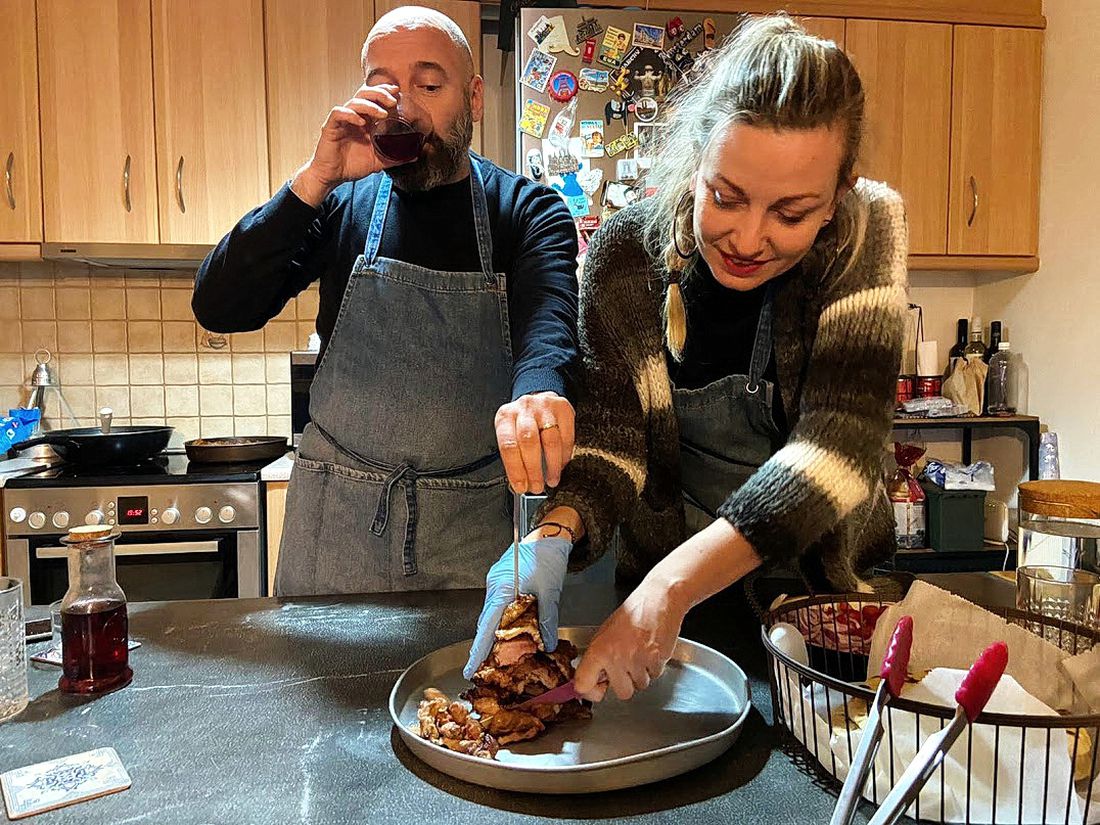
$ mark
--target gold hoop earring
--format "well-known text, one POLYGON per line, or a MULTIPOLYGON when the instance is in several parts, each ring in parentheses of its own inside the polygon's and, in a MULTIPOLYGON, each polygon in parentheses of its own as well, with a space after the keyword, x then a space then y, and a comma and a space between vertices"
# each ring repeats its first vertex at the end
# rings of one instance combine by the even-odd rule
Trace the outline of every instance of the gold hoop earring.
POLYGON ((677 203, 675 208, 672 226, 672 239, 675 250, 682 259, 687 260, 691 258, 695 253, 697 247, 686 253, 680 248, 679 235, 677 228, 678 215, 681 210, 685 200, 691 197, 691 190, 689 189, 683 193, 677 203))

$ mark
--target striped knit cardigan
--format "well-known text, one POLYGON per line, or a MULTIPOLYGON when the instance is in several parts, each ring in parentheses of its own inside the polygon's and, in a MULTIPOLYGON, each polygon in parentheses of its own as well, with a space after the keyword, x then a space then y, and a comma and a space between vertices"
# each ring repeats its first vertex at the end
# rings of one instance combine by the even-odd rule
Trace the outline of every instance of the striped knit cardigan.
MULTIPOLYGON (((891 429, 894 392, 904 333, 907 281, 907 235, 902 200, 884 184, 861 179, 847 197, 862 197, 870 208, 866 236, 860 256, 842 277, 839 262, 826 275, 805 265, 783 283, 776 295, 774 337, 779 389, 790 428, 789 440, 718 510, 754 547, 766 565, 797 566, 811 587, 845 590, 861 587, 860 574, 895 550, 893 518, 882 480, 882 450, 891 429)), ((574 549, 570 563, 574 570, 590 565, 607 550, 617 527, 620 534, 618 572, 625 579, 638 579, 686 538, 679 473, 679 435, 663 341, 662 308, 665 272, 642 247, 645 201, 618 212, 597 232, 589 248, 581 285, 579 322, 582 360, 575 455, 539 516, 562 504, 578 510, 587 533, 574 549)))

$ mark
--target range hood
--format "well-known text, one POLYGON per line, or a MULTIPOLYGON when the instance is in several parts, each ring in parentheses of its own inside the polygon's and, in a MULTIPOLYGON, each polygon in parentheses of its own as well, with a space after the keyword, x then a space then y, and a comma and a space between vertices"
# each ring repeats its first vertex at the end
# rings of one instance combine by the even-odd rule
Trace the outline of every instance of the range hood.
POLYGON ((195 244, 141 244, 81 243, 70 244, 58 243, 47 243, 42 245, 42 258, 50 260, 82 263, 96 267, 150 270, 194 270, 212 249, 213 245, 195 244))

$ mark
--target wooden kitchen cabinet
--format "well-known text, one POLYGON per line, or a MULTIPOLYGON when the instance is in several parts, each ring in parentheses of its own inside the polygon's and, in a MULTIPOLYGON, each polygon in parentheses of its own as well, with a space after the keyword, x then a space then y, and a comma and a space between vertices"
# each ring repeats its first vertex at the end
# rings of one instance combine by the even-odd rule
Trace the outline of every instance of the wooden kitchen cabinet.
POLYGON ((887 182, 904 196, 909 229, 911 254, 945 255, 947 248, 949 154, 951 141, 952 27, 945 24, 848 20, 846 32, 846 50, 860 74, 865 90, 865 135, 857 171, 866 177, 887 182))
POLYGON ((362 45, 374 21, 374 0, 317 0, 308 4, 297 0, 267 0, 265 7, 267 92, 267 121, 270 164, 270 190, 273 195, 312 155, 322 126, 332 108, 347 101, 364 81, 360 59, 362 45))
MULTIPOLYGON (((480 3, 469 0, 417 0, 416 5, 434 9, 447 15, 460 27, 467 39, 472 53, 475 73, 484 74, 482 67, 480 9, 480 3)), ((375 0, 376 19, 396 8, 410 4, 399 0, 375 0)), ((481 152, 481 123, 475 123, 472 147, 475 152, 481 152)), ((499 60, 499 56, 495 55, 493 60, 499 60)))
POLYGON ((155 169, 150 0, 50 0, 38 3, 38 58, 41 110, 41 157, 45 240, 72 242, 157 243, 158 237, 155 169))
POLYGON ((267 582, 267 595, 274 595, 274 583, 278 560, 285 513, 288 485, 289 481, 269 481, 264 484, 266 492, 266 546, 267 582))
POLYGON ((1038 227, 1042 70, 1042 31, 988 26, 954 26, 953 90, 949 206, 948 254, 959 255, 1035 256, 1038 248, 1038 227))
POLYGON ((846 27, 844 18, 818 17, 797 17, 798 21, 809 33, 827 40, 831 40, 844 50, 846 41, 846 27))
POLYGON ((264 28, 262 0, 154 0, 152 8, 156 123, 156 145, 161 243, 171 244, 214 244, 248 211, 269 197, 269 184, 264 57, 264 28))
POLYGON ((39 116, 35 0, 0 0, 0 20, 5 21, 6 45, 10 59, 0 62, 0 126, 0 175, 4 179, 0 196, 0 242, 29 243, 42 241, 42 210, 39 141, 39 116))

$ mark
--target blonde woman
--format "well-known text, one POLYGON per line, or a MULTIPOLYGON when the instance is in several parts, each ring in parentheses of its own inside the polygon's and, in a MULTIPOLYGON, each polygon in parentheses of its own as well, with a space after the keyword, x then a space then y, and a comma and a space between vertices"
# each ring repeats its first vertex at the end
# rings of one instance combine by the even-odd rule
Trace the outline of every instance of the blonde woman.
MULTIPOLYGON (((523 591, 539 596, 547 647, 556 645, 556 605, 566 567, 583 568, 604 553, 619 530, 618 575, 641 583, 602 627, 577 668, 576 685, 590 699, 601 700, 608 685, 624 700, 662 673, 687 610, 761 566, 797 567, 810 587, 849 590, 862 586, 861 573, 894 550, 893 521, 881 482, 880 455, 891 426, 892 401, 902 342, 906 284, 906 236, 902 202, 887 186, 853 177, 863 125, 863 91, 853 64, 835 44, 812 36, 785 15, 751 20, 710 57, 697 80, 677 95, 650 179, 658 194, 617 214, 595 234, 581 285, 580 330, 583 370, 575 455, 539 516, 539 525, 520 546, 523 591)), ((511 551, 488 574, 488 595, 467 672, 485 659, 502 605, 512 598, 511 551)))

